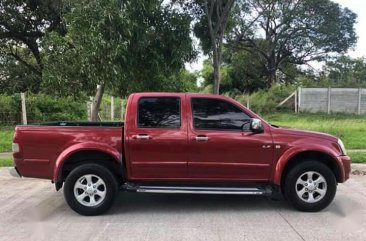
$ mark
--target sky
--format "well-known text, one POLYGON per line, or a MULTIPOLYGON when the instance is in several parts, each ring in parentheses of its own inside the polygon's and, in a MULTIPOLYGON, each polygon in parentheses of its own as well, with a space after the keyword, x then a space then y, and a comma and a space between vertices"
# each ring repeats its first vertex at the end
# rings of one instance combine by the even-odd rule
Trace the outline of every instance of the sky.
MULTIPOLYGON (((366 57, 366 0, 332 0, 337 3, 338 3, 342 6, 348 8, 354 12, 358 15, 357 19, 357 23, 355 25, 355 29, 358 39, 356 47, 352 50, 348 50, 348 55, 354 58, 361 57, 366 57)), ((205 57, 201 53, 195 62, 186 64, 186 68, 191 71, 201 70, 205 57)))

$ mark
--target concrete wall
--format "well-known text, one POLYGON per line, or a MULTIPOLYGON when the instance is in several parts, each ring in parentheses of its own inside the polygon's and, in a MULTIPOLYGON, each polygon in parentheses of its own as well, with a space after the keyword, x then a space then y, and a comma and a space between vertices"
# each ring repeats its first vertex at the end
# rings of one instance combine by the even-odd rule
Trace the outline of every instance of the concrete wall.
POLYGON ((362 114, 366 114, 366 89, 348 88, 299 88, 298 92, 299 104, 299 111, 314 112, 324 112, 329 113, 333 112, 362 114))

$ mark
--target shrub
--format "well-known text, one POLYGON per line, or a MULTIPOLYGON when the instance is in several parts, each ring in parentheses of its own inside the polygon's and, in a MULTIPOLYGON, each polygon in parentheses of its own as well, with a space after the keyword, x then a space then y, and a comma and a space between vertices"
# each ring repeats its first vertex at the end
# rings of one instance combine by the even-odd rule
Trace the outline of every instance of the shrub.
MULTIPOLYGON (((84 120, 87 118, 86 103, 83 101, 77 101, 69 97, 63 98, 57 98, 52 96, 40 94, 34 95, 29 93, 26 97, 27 118, 29 123, 49 121, 63 121, 84 120)), ((10 125, 19 124, 21 121, 21 105, 20 94, 16 94, 11 96, 0 95, 0 124, 5 125, 10 125)))
MULTIPOLYGON (((294 106, 293 99, 281 107, 276 106, 280 103, 292 93, 295 91, 296 87, 292 86, 278 85, 273 85, 270 89, 264 90, 260 90, 250 95, 250 108, 258 113, 270 113, 274 111, 293 110, 294 106)), ((245 105, 248 97, 247 95, 239 95, 234 98, 245 105)))

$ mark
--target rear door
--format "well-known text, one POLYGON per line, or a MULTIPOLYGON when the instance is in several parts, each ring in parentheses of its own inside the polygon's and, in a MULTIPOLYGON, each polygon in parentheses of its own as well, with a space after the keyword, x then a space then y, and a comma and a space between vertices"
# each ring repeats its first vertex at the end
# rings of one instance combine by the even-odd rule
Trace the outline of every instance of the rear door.
POLYGON ((188 168, 190 177, 199 179, 218 180, 232 180, 257 181, 268 180, 273 156, 273 145, 270 131, 265 129, 263 133, 254 133, 249 130, 250 122, 250 116, 241 108, 233 103, 223 99, 190 97, 193 118, 190 119, 189 132, 189 157, 188 168))
POLYGON ((137 106, 136 112, 128 113, 135 116, 132 119, 131 115, 127 124, 129 129, 126 131, 127 137, 127 144, 130 167, 130 175, 131 179, 137 179, 141 180, 146 179, 154 179, 158 180, 183 178, 187 178, 187 125, 186 116, 181 113, 186 113, 186 108, 184 104, 185 95, 171 95, 164 94, 158 95, 135 96, 133 102, 133 106, 137 106))

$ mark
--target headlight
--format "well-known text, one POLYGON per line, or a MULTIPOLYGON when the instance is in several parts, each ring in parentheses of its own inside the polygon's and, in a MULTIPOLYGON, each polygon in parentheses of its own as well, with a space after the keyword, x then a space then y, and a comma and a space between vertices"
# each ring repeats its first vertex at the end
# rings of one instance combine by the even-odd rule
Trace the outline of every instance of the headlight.
POLYGON ((338 144, 340 147, 344 155, 347 155, 345 147, 342 141, 340 140, 342 139, 338 139, 338 144))

